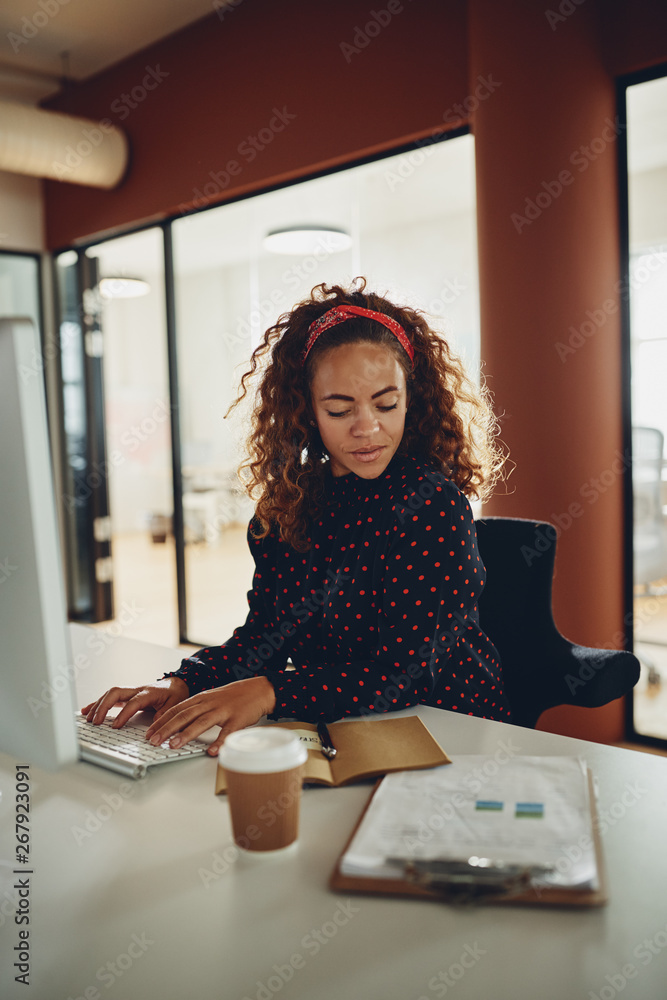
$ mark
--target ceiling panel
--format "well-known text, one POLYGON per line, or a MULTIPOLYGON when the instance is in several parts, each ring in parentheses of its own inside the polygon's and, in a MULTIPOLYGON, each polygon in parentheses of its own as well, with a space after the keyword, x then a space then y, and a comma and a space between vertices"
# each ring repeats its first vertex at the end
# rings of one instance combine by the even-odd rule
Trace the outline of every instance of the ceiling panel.
MULTIPOLYGON (((213 0, 114 0, 106 3, 96 0, 38 0, 29 4, 24 0, 2 0, 0 7, 0 35, 4 40, 0 62, 0 87, 4 96, 8 96, 9 78, 8 70, 12 68, 22 75, 31 72, 59 77, 63 74, 62 52, 68 52, 69 76, 76 80, 84 79, 146 47, 158 40, 214 12, 213 0)), ((222 13, 224 0, 216 0, 216 6, 222 13)), ((49 86, 45 80, 41 87, 49 86)))

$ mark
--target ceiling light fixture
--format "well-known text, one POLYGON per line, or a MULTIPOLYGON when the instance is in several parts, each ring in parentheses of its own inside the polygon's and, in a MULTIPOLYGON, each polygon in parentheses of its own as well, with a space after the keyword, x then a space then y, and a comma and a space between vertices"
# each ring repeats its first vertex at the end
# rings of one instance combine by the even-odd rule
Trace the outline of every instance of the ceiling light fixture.
POLYGON ((77 264, 78 260, 78 253, 74 250, 69 250, 57 255, 56 262, 59 267, 66 268, 77 264))
POLYGON ((108 299, 133 298, 145 295, 150 292, 150 285, 146 281, 142 279, 124 276, 108 276, 100 279, 98 285, 100 294, 103 298, 108 299))
POLYGON ((344 230, 333 226, 305 224, 271 230, 265 237, 263 243, 265 249, 272 253, 288 255, 304 255, 311 254, 318 250, 323 250, 329 253, 336 253, 349 249, 352 244, 352 240, 349 234, 344 230))

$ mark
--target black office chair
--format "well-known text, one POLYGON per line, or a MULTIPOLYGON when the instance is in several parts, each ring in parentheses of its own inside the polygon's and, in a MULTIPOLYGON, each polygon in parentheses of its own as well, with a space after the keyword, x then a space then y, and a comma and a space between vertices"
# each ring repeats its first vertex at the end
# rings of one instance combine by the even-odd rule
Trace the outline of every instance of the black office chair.
POLYGON ((546 522, 489 516, 476 522, 479 550, 487 572, 487 582, 479 602, 480 626, 497 648, 502 662, 505 691, 511 708, 513 724, 534 729, 541 713, 549 708, 564 704, 597 708, 627 694, 639 679, 640 665, 638 660, 631 652, 583 647, 564 638, 555 625, 552 612, 552 585, 557 534, 554 526, 546 522))

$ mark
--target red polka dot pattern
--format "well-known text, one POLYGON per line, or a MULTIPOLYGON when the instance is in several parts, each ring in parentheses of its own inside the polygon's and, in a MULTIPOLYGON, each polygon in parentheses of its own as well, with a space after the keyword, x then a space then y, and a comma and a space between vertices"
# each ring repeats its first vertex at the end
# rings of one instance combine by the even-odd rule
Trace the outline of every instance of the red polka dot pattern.
POLYGON ((248 543, 256 564, 246 621, 225 644, 200 650, 183 661, 175 675, 184 678, 191 694, 264 673, 275 687, 276 705, 272 718, 294 717, 311 722, 401 709, 420 703, 492 719, 510 721, 510 708, 503 694, 501 670, 497 650, 478 626, 477 602, 485 582, 485 570, 478 553, 475 527, 469 502, 453 483, 416 457, 395 455, 380 477, 365 480, 353 473, 335 479, 327 472, 325 509, 309 524, 310 551, 301 554, 279 539, 276 528, 263 540, 255 540, 248 529, 248 543), (297 669, 284 672, 288 656, 297 669))

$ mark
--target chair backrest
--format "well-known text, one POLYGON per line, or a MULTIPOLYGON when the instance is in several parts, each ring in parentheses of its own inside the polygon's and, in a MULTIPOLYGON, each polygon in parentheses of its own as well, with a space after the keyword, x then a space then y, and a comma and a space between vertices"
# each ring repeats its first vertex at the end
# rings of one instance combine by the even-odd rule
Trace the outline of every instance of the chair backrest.
POLYGON ((649 585, 667 575, 667 529, 662 507, 662 471, 664 438, 662 432, 656 428, 636 426, 632 430, 633 537, 634 565, 634 582, 638 585, 649 585))
MULTIPOLYGON (((520 725, 534 725, 539 713, 536 706, 536 689, 541 681, 548 682, 550 677, 542 677, 541 659, 544 651, 559 636, 552 615, 552 583, 555 560, 556 528, 550 524, 533 520, 490 517, 476 522, 479 551, 486 570, 486 584, 479 601, 480 626, 497 648, 501 658, 506 693, 512 709, 513 721, 520 725)), ((537 698, 539 705, 550 700, 545 690, 544 699, 537 698)))
POLYGON ((552 587, 558 531, 548 522, 514 518, 490 517, 476 521, 479 552, 486 569, 486 584, 479 601, 480 626, 497 648, 501 659, 505 689, 512 711, 512 722, 533 728, 542 711, 557 705, 572 704, 597 707, 623 695, 635 684, 639 676, 639 663, 634 655, 625 651, 592 649, 574 644, 561 635, 554 622, 552 610, 552 587))
POLYGON ((634 507, 634 523, 636 529, 657 524, 662 525, 663 521, 661 489, 664 436, 658 428, 635 426, 632 430, 632 460, 634 507))

